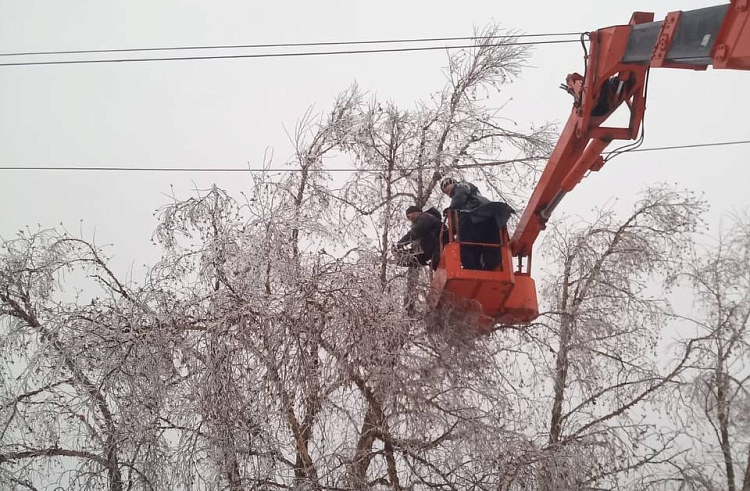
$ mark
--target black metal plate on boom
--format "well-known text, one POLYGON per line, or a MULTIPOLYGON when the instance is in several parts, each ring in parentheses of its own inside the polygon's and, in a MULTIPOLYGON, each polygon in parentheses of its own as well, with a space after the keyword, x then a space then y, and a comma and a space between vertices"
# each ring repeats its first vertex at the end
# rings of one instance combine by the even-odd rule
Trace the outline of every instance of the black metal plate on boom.
MULTIPOLYGON (((729 5, 725 4, 685 12, 681 14, 675 35, 665 60, 667 63, 709 65, 711 64, 710 52, 713 47, 716 37, 729 5)), ((651 59, 663 21, 640 24, 633 26, 623 58, 623 63, 642 64, 648 64, 651 59)))

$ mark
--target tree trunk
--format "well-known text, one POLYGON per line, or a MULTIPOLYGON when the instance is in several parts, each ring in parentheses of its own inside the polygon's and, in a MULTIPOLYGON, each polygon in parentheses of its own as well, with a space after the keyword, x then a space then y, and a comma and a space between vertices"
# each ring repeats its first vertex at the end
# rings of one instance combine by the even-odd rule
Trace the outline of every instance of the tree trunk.
POLYGON ((113 438, 108 437, 107 442, 109 449, 107 455, 107 468, 109 485, 110 491, 123 491, 123 482, 121 473, 119 467, 119 462, 116 450, 116 444, 113 438))
POLYGON ((350 466, 348 474, 348 484, 351 489, 360 490, 367 488, 365 480, 372 457, 372 446, 375 440, 377 433, 377 428, 378 412, 371 401, 368 401, 368 407, 364 417, 362 427, 356 448, 354 457, 350 466))
MULTIPOLYGON (((300 183, 296 194, 294 198, 295 212, 295 219, 299 221, 303 200, 304 202, 304 194, 306 190, 310 167, 313 162, 305 162, 301 164, 301 172, 300 183)), ((292 229, 291 238, 294 259, 299 261, 299 227, 297 223, 292 229)))
POLYGON ((231 461, 227 470, 227 478, 229 485, 229 491, 243 491, 241 484, 241 479, 238 461, 233 454, 231 461))
POLYGON ((549 442, 553 444, 557 443, 560 439, 562 428, 562 409, 565 397, 565 391, 569 362, 569 348, 572 324, 574 322, 570 316, 565 315, 562 319, 559 346, 556 358, 556 366, 554 378, 554 397, 551 417, 549 442))
POLYGON ((388 246, 390 225, 390 221, 392 212, 393 193, 392 184, 392 175, 394 167, 393 161, 389 161, 387 171, 385 178, 386 182, 385 211, 385 222, 383 226, 383 232, 381 236, 381 245, 382 251, 380 273, 381 288, 385 290, 387 283, 387 276, 388 246))
POLYGON ((750 491, 750 446, 748 449, 748 454, 745 472, 742 489, 742 491, 750 491))
POLYGON ((729 419, 728 408, 729 404, 728 399, 728 377, 724 370, 723 352, 720 348, 716 370, 716 379, 717 389, 716 393, 717 401, 717 416, 719 427, 720 439, 720 443, 725 465, 728 491, 735 491, 736 487, 734 470, 729 439, 729 419))
POLYGON ((407 315, 414 317, 417 312, 417 303, 418 299, 416 293, 418 289, 419 272, 419 268, 409 266, 406 277, 406 290, 404 298, 404 304, 407 315))

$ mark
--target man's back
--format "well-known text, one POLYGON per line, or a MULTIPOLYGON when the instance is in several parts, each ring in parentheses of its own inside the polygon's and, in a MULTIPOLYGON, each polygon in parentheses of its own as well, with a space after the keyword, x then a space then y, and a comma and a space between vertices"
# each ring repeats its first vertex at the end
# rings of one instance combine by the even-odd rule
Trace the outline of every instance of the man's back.
POLYGON ((452 199, 449 207, 463 211, 470 211, 490 202, 487 198, 483 197, 476 186, 469 182, 462 181, 455 184, 451 197, 452 199))
POLYGON ((416 221, 412 224, 411 231, 412 236, 417 239, 422 239, 428 236, 438 236, 441 226, 441 220, 430 212, 424 212, 419 215, 416 221))

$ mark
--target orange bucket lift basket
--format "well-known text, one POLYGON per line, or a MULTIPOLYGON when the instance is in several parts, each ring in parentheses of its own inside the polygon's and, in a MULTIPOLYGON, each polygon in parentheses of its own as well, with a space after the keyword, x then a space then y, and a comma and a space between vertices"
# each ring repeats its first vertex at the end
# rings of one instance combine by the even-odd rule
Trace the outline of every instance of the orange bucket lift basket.
POLYGON ((534 320, 538 315, 538 307, 535 284, 529 273, 531 264, 527 264, 526 272, 513 271, 509 235, 506 226, 500 230, 500 244, 461 242, 457 210, 451 210, 447 218, 447 243, 444 238, 446 234, 442 234, 440 262, 432 277, 430 293, 428 299, 430 306, 437 309, 446 309, 456 314, 467 316, 467 320, 475 324, 479 332, 490 332, 494 325, 526 324, 534 320), (461 263, 461 248, 468 245, 500 249, 501 262, 492 270, 465 269, 461 263))

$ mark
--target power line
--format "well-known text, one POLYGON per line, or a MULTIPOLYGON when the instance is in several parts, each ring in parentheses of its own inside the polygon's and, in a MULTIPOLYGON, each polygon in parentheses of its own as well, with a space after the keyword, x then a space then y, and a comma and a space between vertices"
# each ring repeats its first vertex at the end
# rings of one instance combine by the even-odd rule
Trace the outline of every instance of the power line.
MULTIPOLYGON (((232 173, 255 172, 300 172, 302 169, 292 168, 213 168, 201 167, 192 168, 178 167, 124 167, 120 166, 110 167, 97 166, 83 167, 64 166, 60 167, 42 166, 23 167, 19 166, 0 167, 0 170, 11 171, 88 171, 105 172, 109 171, 118 172, 199 172, 204 173, 227 172, 232 173)), ((629 153, 709 147, 750 144, 750 140, 739 140, 735 141, 667 146, 635 149, 629 153)), ((382 171, 380 170, 341 168, 328 168, 324 169, 309 169, 308 172, 339 172, 362 173, 377 173, 382 171)), ((540 156, 538 157, 528 157, 520 160, 542 160, 550 156, 540 156)), ((513 160, 501 162, 510 164, 513 160)), ((418 169, 405 169, 409 171, 418 169)))
POLYGON ((369 40, 338 41, 256 44, 200 45, 194 46, 170 46, 134 48, 89 49, 81 50, 18 52, 0 53, 1 57, 48 55, 91 54, 135 52, 196 50, 247 49, 264 49, 271 48, 306 47, 349 45, 390 44, 460 41, 483 39, 506 39, 567 36, 580 36, 579 32, 571 32, 567 33, 547 33, 504 35, 448 37, 439 37, 369 40))
MULTIPOLYGON (((259 58, 295 57, 310 56, 366 54, 383 53, 407 52, 474 48, 478 47, 475 43, 465 45, 409 47, 405 48, 393 48, 350 50, 304 52, 276 53, 259 53, 224 55, 214 55, 179 57, 127 58, 105 59, 71 60, 18 62, 0 63, 0 67, 17 66, 86 64, 171 61, 185 61, 226 59, 259 58)), ((515 46, 578 43, 579 40, 557 40, 522 42, 499 43, 495 46, 515 46)))
POLYGON ((698 148, 702 147, 725 146, 731 145, 746 144, 750 143, 750 140, 741 140, 739 141, 719 142, 711 143, 693 144, 674 146, 653 147, 649 148, 641 148, 630 150, 628 153, 656 151, 679 149, 698 148))

